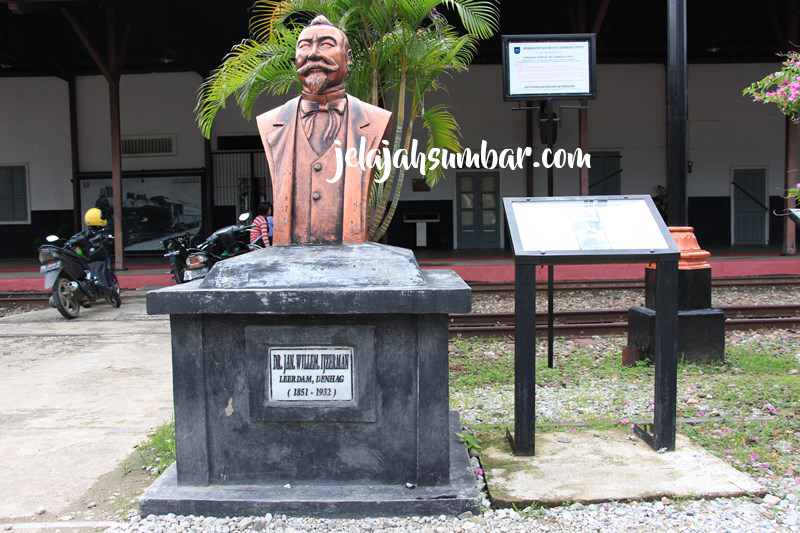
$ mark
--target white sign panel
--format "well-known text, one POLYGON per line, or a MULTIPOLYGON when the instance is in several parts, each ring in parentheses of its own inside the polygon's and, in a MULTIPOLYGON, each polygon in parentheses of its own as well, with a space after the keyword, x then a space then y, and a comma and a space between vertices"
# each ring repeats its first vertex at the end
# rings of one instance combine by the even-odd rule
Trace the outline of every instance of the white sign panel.
POLYGON ((565 251, 580 250, 584 251, 607 250, 667 250, 668 245, 647 205, 644 200, 630 199, 626 200, 605 200, 589 201, 581 200, 542 202, 512 202, 522 248, 527 251, 565 251))
POLYGON ((591 92, 590 64, 590 45, 588 41, 571 41, 533 42, 509 41, 507 51, 509 75, 508 95, 587 94, 591 92))
POLYGON ((307 347, 285 347, 269 349, 269 401, 349 401, 353 399, 353 347, 305 346, 307 347))

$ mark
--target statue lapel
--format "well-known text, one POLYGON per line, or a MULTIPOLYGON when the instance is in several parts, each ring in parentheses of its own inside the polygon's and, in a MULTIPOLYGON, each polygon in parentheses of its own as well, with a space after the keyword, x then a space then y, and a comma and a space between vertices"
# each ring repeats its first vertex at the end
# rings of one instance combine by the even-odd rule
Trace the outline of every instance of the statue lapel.
MULTIPOLYGON (((344 177, 343 226, 342 242, 346 244, 363 243, 366 239, 366 209, 368 200, 369 182, 368 178, 371 174, 368 169, 363 171, 359 166, 350 166, 345 163, 344 177)), ((347 149, 360 150, 362 137, 364 140, 364 156, 372 148, 376 135, 373 128, 369 128, 371 121, 369 116, 359 100, 348 95, 347 149)))
POLYGON ((291 237, 293 190, 295 135, 297 124, 297 109, 299 97, 291 100, 282 106, 274 118, 263 125, 262 136, 270 149, 266 151, 270 156, 269 166, 272 172, 274 219, 274 230, 273 243, 279 245, 291 245, 291 237))

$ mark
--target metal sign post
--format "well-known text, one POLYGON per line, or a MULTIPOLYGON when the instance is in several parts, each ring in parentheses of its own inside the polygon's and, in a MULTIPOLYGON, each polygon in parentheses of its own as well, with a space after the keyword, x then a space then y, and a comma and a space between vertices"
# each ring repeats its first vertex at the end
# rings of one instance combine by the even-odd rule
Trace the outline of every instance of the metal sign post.
MULTIPOLYGON (((504 101, 539 101, 539 109, 518 105, 514 110, 538 110, 542 137, 541 142, 547 146, 552 156, 557 134, 556 123, 560 120, 553 110, 553 99, 580 100, 595 99, 597 95, 596 82, 596 34, 552 34, 548 35, 502 35, 504 101)), ((554 265, 548 264, 547 296, 548 368, 554 368, 554 265)), ((547 197, 554 197, 554 169, 551 164, 547 169, 547 197)), ((561 109, 588 109, 585 105, 572 106, 562 106, 561 109)))
POLYGON ((535 269, 537 265, 629 263, 657 263, 656 351, 655 356, 654 419, 652 424, 634 427, 634 433, 654 449, 675 450, 677 380, 677 354, 676 350, 678 261, 680 252, 649 195, 529 198, 504 198, 504 204, 515 253, 515 416, 513 436, 509 435, 514 453, 518 455, 533 455, 535 451, 535 269))

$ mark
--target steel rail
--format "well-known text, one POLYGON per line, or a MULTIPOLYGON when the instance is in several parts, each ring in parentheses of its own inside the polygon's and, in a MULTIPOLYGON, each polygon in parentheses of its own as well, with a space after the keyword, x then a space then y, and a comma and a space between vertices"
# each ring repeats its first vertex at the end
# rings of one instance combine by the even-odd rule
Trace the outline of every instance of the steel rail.
MULTIPOLYGON (((554 289, 559 290, 601 290, 624 289, 644 289, 644 279, 621 279, 619 280, 594 280, 578 281, 558 280, 554 281, 554 289)), ((783 276, 732 277, 712 279, 712 287, 784 286, 789 285, 800 285, 800 276, 787 275, 783 276)), ((471 282, 469 284, 473 292, 514 292, 514 283, 471 282)), ((546 290, 547 286, 546 282, 537 282, 537 290, 546 290)))
MULTIPOLYGON (((577 311, 560 311, 555 313, 556 323, 553 330, 560 336, 591 335, 622 333, 627 332, 627 309, 598 309, 577 311)), ((726 317, 726 329, 733 330, 768 328, 772 327, 781 328, 800 326, 800 304, 780 304, 778 305, 741 305, 721 307, 726 317)), ((450 335, 460 334, 465 335, 503 335, 514 334, 514 313, 471 313, 450 315, 450 335)), ((546 313, 536 313, 536 329, 542 331, 546 330, 546 313)))

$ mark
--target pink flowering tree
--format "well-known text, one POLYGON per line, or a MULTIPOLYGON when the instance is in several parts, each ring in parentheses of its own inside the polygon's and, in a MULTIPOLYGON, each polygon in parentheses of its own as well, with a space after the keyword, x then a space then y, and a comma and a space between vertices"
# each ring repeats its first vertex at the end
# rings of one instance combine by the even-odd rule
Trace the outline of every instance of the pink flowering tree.
POLYGON ((757 102, 777 104, 781 112, 796 122, 800 122, 800 52, 790 52, 785 55, 786 59, 783 63, 780 71, 770 74, 763 79, 752 84, 743 90, 743 95, 750 96, 757 102))
POLYGON ((787 198, 793 199, 798 203, 800 203, 800 182, 797 182, 794 187, 788 189, 787 192, 787 198))
MULTIPOLYGON (((763 79, 753 83, 743 91, 743 95, 752 97, 757 102, 776 104, 783 113, 796 123, 800 123, 800 52, 790 52, 785 55, 786 59, 783 63, 780 71, 770 74, 763 79)), ((787 189, 787 198, 800 202, 800 183, 796 183, 794 187, 787 189)))

